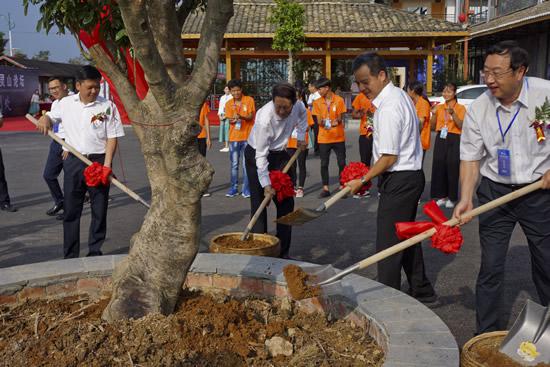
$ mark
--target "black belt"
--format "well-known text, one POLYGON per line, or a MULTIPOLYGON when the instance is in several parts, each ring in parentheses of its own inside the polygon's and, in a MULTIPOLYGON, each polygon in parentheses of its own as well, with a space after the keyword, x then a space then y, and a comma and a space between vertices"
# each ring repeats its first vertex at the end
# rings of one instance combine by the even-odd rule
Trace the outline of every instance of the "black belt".
MULTIPOLYGON (((105 157, 105 153, 101 153, 103 154, 80 154, 83 156, 91 160, 94 159, 99 159, 105 157)), ((76 157, 75 155, 71 153, 71 155, 76 157)))
POLYGON ((486 177, 482 177, 484 178, 495 184, 511 189, 513 191, 520 189, 527 186, 531 184, 532 183, 520 184, 507 184, 494 181, 486 177))

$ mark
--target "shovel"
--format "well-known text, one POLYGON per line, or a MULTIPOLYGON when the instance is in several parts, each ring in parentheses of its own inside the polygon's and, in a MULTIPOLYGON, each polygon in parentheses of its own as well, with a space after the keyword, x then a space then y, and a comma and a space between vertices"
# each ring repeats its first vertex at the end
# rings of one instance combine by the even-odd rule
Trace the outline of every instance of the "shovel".
MULTIPOLYGON (((264 199, 258 208, 245 229, 241 237, 241 241, 245 241, 248 237, 250 232, 257 221, 259 217, 268 204, 272 198, 272 194, 269 194, 264 197, 264 199)), ((284 167, 282 171, 283 173, 287 173, 290 168, 296 160, 301 153, 301 149, 298 148, 292 156, 284 167)))
MULTIPOLYGON (((357 270, 363 269, 401 251, 433 236, 436 232, 436 228, 432 228, 375 254, 337 273, 331 277, 316 284, 310 286, 322 286, 327 285, 336 281, 348 274, 357 270)), ((520 197, 537 190, 542 187, 542 181, 538 181, 487 203, 463 214, 464 218, 474 217, 486 212, 520 197)), ((459 224, 459 219, 453 218, 443 224, 450 226, 455 226, 459 224)), ((321 279, 315 274, 311 274, 316 279, 321 279)), ((337 200, 336 198, 344 189, 333 198, 337 200)))
POLYGON ((277 219, 276 222, 280 224, 296 226, 294 225, 302 225, 323 215, 327 212, 328 209, 338 201, 347 195, 351 192, 351 188, 346 186, 332 197, 315 209, 311 209, 299 208, 288 214, 277 219))
MULTIPOLYGON (((75 156, 87 165, 91 165, 92 163, 89 159, 84 156, 73 147, 71 146, 52 132, 51 130, 48 130, 48 135, 55 141, 64 147, 75 156)), ((148 203, 136 193, 123 184, 118 180, 111 175, 110 181, 121 190, 140 203, 146 207, 150 209, 150 204, 148 203)), ((38 125, 38 121, 32 115, 28 114, 25 117, 32 123, 36 126, 38 125)))
POLYGON ((529 366, 533 366, 539 363, 550 363, 550 307, 544 307, 528 299, 523 309, 510 330, 502 342, 499 349, 500 351, 521 364, 529 366), (539 354, 531 361, 524 358, 518 353, 520 344, 524 342, 530 342, 535 345, 536 350, 539 354))

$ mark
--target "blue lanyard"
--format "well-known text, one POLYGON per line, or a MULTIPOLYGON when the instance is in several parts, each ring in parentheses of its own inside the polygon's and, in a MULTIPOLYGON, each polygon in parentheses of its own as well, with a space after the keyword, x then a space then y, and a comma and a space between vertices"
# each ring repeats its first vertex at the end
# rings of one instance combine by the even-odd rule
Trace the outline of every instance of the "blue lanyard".
POLYGON ((508 132, 515 121, 518 114, 519 114, 521 106, 518 106, 518 108, 516 112, 513 117, 504 133, 503 132, 501 123, 499 115, 499 111, 497 107, 496 114, 500 132, 502 137, 503 143, 505 142, 505 137, 508 132))

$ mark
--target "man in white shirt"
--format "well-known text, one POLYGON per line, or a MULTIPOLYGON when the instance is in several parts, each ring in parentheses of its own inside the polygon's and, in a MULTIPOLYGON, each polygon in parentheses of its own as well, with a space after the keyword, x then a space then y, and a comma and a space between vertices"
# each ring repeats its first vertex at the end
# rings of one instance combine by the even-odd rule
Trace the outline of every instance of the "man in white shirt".
MULTIPOLYGON (((354 194, 366 183, 379 175, 379 190, 380 196, 377 217, 377 230, 376 247, 377 253, 400 242, 395 231, 395 222, 409 222, 415 220, 419 200, 424 188, 425 181, 422 169, 422 150, 418 128, 419 124, 415 107, 406 92, 393 85, 389 78, 384 58, 375 53, 366 53, 357 57, 352 64, 355 79, 360 90, 375 105, 373 141, 373 164, 368 172, 362 179, 350 181, 347 185, 351 187, 354 194)), ((422 302, 430 303, 436 300, 435 291, 426 276, 421 245, 419 244, 408 248, 378 263, 378 281, 396 289, 401 288, 401 267, 405 272, 409 285, 409 294, 422 302)))
MULTIPOLYGON (((319 94, 318 88, 314 81, 311 81, 308 85, 309 94, 307 102, 309 110, 312 110, 313 106, 313 102, 321 97, 320 92, 319 94)), ((314 121, 313 130, 313 136, 312 136, 314 147, 314 153, 319 156, 319 146, 318 141, 319 125, 316 116, 313 116, 314 121)))
MULTIPOLYGON (((48 156, 44 168, 43 177, 50 191, 54 204, 46 213, 48 216, 54 216, 63 209, 64 201, 62 190, 57 179, 63 167, 63 150, 61 145, 54 140, 51 140, 48 156)), ((67 86, 61 78, 57 77, 51 77, 48 82, 48 89, 54 100, 51 106, 50 111, 59 107, 59 101, 63 98, 68 95, 67 86)), ((65 137, 62 124, 58 123, 53 125, 53 131, 59 138, 64 139, 65 137)), ((64 215, 60 214, 55 218, 62 221, 64 215)))
MULTIPOLYGON (((547 307, 550 300, 550 190, 550 141, 540 138, 549 132, 544 124, 539 131, 533 126, 536 108, 542 106, 550 97, 550 81, 526 76, 529 66, 529 54, 514 41, 503 41, 488 48, 484 64, 484 73, 488 90, 474 101, 468 109, 464 120, 460 148, 460 168, 461 198, 454 211, 455 217, 467 222, 471 218, 461 218, 463 214, 473 208, 473 196, 476 185, 478 201, 481 205, 505 195, 542 178, 544 189, 529 194, 481 215, 479 219, 479 235, 481 247, 481 263, 476 286, 476 312, 477 334, 505 329, 506 325, 501 317, 500 309, 505 266, 509 242, 516 223, 520 224, 525 234, 531 256, 532 277, 541 303, 547 307), (480 174, 482 179, 477 187, 480 174)), ((543 119, 550 123, 550 115, 543 119)))
MULTIPOLYGON (((8 187, 7 182, 5 178, 5 171, 1 149, 0 150, 0 210, 8 212, 15 212, 18 210, 11 204, 10 199, 8 191, 8 187)), ((3 125, 3 116, 0 110, 0 129, 3 125)))
POLYGON ((233 98, 231 94, 228 85, 224 89, 225 94, 220 97, 219 105, 218 110, 218 114, 220 122, 219 131, 219 141, 224 143, 224 147, 219 152, 229 152, 229 131, 230 127, 229 120, 225 118, 225 106, 228 101, 233 98))
MULTIPOLYGON (((288 140, 294 129, 297 131, 298 149, 305 150, 307 146, 305 139, 307 127, 307 112, 303 103, 297 103, 296 89, 288 83, 282 82, 274 86, 272 92, 272 100, 263 107, 257 111, 255 123, 247 141, 247 146, 245 150, 245 162, 251 197, 251 217, 256 211, 267 194, 272 194, 277 210, 277 219, 293 211, 294 207, 294 198, 288 198, 279 203, 275 198, 276 194, 271 185, 269 170, 282 170, 290 158, 285 148, 288 140)), ((277 224, 277 235, 281 243, 281 258, 288 258, 291 239, 291 226, 277 224)), ((264 210, 251 231, 257 233, 267 233, 267 212, 264 210)))
MULTIPOLYGON (((88 65, 81 68, 76 75, 78 94, 63 98, 59 103, 59 107, 49 112, 39 120, 39 130, 45 134, 51 127, 53 123, 62 123, 65 131, 65 141, 93 162, 98 162, 106 167, 110 168, 117 145, 117 138, 124 135, 119 113, 115 104, 110 101, 98 96, 100 88, 101 75, 95 67, 88 65)), ((80 219, 86 191, 90 194, 91 208, 91 219, 88 244, 89 250, 88 256, 97 256, 102 255, 101 248, 106 236, 107 216, 109 185, 105 186, 87 187, 83 172, 87 165, 71 154, 69 154, 63 165, 64 175, 64 258, 73 258, 79 256, 80 243, 80 219)))

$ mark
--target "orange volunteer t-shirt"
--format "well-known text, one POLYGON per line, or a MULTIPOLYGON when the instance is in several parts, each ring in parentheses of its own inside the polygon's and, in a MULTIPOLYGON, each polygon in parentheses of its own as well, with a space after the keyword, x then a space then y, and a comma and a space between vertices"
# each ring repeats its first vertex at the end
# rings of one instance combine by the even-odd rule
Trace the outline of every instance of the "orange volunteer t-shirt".
POLYGON ((344 125, 341 123, 328 129, 324 128, 324 119, 330 118, 331 120, 335 120, 347 111, 343 98, 332 92, 332 99, 328 104, 325 97, 319 98, 313 102, 313 107, 312 114, 318 117, 319 131, 318 142, 322 144, 326 144, 344 142, 345 140, 344 125))
POLYGON ((251 131, 254 124, 255 105, 253 97, 242 95, 240 106, 234 99, 227 100, 225 107, 225 117, 229 119, 236 117, 238 115, 236 114, 245 115, 252 113, 252 118, 248 120, 242 119, 240 129, 237 129, 236 124, 230 124, 229 141, 234 142, 246 141, 251 131))
MULTIPOLYGON (((455 124, 452 118, 446 111, 448 107, 446 102, 437 106, 435 113, 436 115, 436 131, 439 131, 446 125, 449 133, 457 134, 461 134, 461 129, 457 126, 455 124)), ((453 109, 459 118, 462 120, 464 119, 466 113, 466 109, 464 105, 456 103, 453 109)))
POLYGON ((199 118, 199 123, 201 127, 202 128, 200 133, 197 138, 207 138, 205 126, 205 121, 209 112, 211 111, 207 103, 205 102, 202 107, 200 111, 199 118))
POLYGON ((429 102, 425 98, 421 97, 417 100, 416 106, 417 115, 420 121, 421 127, 422 125, 420 136, 423 150, 427 150, 430 148, 431 140, 431 133, 430 120, 431 110, 429 102))
MULTIPOLYGON (((291 135, 288 140, 287 147, 288 148, 292 148, 297 149, 297 138, 291 135)), ((307 115, 308 130, 314 123, 314 122, 311 111, 308 109, 306 109, 307 115)), ((306 130, 305 140, 306 144, 309 142, 308 137, 308 133, 306 130)))
MULTIPOLYGON (((356 110, 364 109, 366 111, 370 111, 374 112, 375 108, 371 101, 363 93, 359 93, 354 100, 352 104, 353 109, 356 110)), ((361 117, 360 127, 359 131, 361 135, 367 135, 367 116, 365 115, 361 117)))

